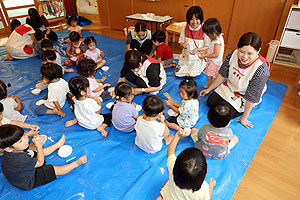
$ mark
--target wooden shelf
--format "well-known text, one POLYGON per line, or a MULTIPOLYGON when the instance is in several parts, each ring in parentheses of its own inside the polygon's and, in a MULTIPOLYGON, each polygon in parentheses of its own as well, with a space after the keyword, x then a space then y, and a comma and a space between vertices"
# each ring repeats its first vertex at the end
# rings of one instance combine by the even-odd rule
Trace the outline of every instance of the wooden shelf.
POLYGON ((287 66, 296 68, 300 68, 300 65, 298 65, 295 63, 293 63, 285 61, 278 60, 274 59, 273 63, 276 64, 287 66))

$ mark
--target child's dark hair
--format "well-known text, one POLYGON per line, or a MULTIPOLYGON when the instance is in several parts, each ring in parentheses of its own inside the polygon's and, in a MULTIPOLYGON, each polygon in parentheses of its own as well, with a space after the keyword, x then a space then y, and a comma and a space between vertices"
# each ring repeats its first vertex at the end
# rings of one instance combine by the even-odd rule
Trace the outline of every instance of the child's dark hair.
POLYGON ((208 119, 210 123, 213 127, 220 128, 226 127, 229 124, 231 117, 232 112, 226 103, 222 102, 218 102, 212 106, 209 110, 207 116, 208 119))
POLYGON ((136 33, 141 32, 146 32, 146 24, 143 22, 140 21, 136 23, 135 26, 135 31, 136 33))
POLYGON ((55 61, 57 57, 55 52, 52 50, 48 50, 48 49, 44 51, 42 55, 42 60, 45 61, 50 60, 51 61, 55 61))
POLYGON ((40 29, 37 29, 34 34, 36 40, 38 41, 42 40, 45 36, 45 32, 44 34, 40 29))
POLYGON ((13 19, 10 24, 11 32, 12 33, 15 29, 17 27, 21 25, 21 22, 17 19, 13 19))
POLYGON ((35 8, 29 8, 28 10, 28 14, 30 18, 38 16, 40 16, 38 12, 35 8))
POLYGON ((89 87, 89 82, 87 78, 82 76, 77 76, 72 78, 71 78, 68 83, 68 84, 71 94, 73 95, 68 94, 67 95, 67 100, 68 102, 71 106, 71 110, 74 111, 74 101, 72 99, 72 95, 77 99, 81 98, 82 96, 81 91, 87 92, 87 88, 89 87))
POLYGON ((46 63, 41 66, 40 72, 42 76, 42 78, 44 78, 50 81, 51 81, 57 78, 61 78, 63 77, 62 73, 62 69, 61 66, 58 65, 54 63, 46 63))
POLYGON ((69 17, 67 23, 70 27, 71 26, 71 22, 74 21, 76 21, 78 26, 79 24, 80 26, 80 23, 76 16, 73 15, 69 17))
POLYGON ((90 43, 94 42, 96 45, 96 40, 93 36, 89 36, 85 38, 84 42, 86 45, 87 47, 90 43))
POLYGON ((3 104, 0 102, 0 112, 1 114, 4 110, 3 104))
POLYGON ((188 97, 194 99, 198 99, 198 89, 197 84, 193 79, 192 77, 185 77, 185 80, 184 80, 180 83, 179 88, 184 88, 186 92, 188 97))
POLYGON ((11 146, 17 142, 22 138, 24 134, 24 130, 18 126, 9 124, 4 125, 0 126, 0 133, 1 131, 0 138, 0 148, 4 148, 3 149, 11 146))
POLYGON ((190 190, 190 189, 194 192, 199 190, 205 178, 207 171, 207 165, 206 160, 203 154, 199 149, 192 147, 184 150, 179 154, 176 160, 174 165, 173 172, 174 181, 177 186, 182 189, 186 189, 190 190))
POLYGON ((125 58, 124 67, 128 70, 130 70, 138 68, 140 65, 142 57, 142 54, 137 50, 135 49, 133 49, 128 50, 125 54, 125 58))
POLYGON ((49 39, 44 39, 41 43, 41 47, 47 49, 53 49, 53 45, 54 47, 53 42, 53 41, 49 39))
POLYGON ((193 6, 189 8, 186 14, 186 18, 187 24, 189 24, 193 17, 194 16, 197 18, 195 19, 199 19, 202 25, 203 21, 203 11, 201 7, 197 6, 193 6))
POLYGON ((69 38, 71 42, 76 42, 80 40, 80 34, 78 32, 74 31, 72 31, 71 33, 70 31, 69 38))
POLYGON ((121 97, 126 98, 133 93, 132 92, 133 87, 128 83, 124 82, 120 82, 115 86, 115 90, 116 100, 120 99, 121 97))
POLYGON ((88 77, 92 75, 94 75, 94 74, 96 70, 97 65, 94 60, 85 58, 85 59, 80 60, 77 65, 77 70, 78 74, 87 78, 88 77))
POLYGON ((261 39, 259 35, 257 33, 253 32, 249 32, 244 34, 240 37, 238 44, 238 48, 242 48, 243 46, 247 46, 249 45, 253 47, 256 51, 259 51, 261 47, 261 39))
POLYGON ((216 18, 210 18, 206 20, 203 25, 203 32, 210 37, 214 38, 215 41, 215 38, 216 40, 215 35, 218 36, 220 35, 222 31, 221 26, 219 22, 216 18))
POLYGON ((165 106, 163 100, 159 97, 156 95, 150 95, 146 97, 143 102, 143 110, 146 116, 151 117, 155 117, 164 110, 165 106))
POLYGON ((7 85, 2 81, 0 79, 0 100, 1 100, 7 97, 7 87, 10 87, 11 85, 9 82, 7 85))
POLYGON ((152 41, 156 42, 157 41, 160 43, 165 41, 166 37, 165 33, 162 31, 159 31, 155 32, 152 36, 152 41))

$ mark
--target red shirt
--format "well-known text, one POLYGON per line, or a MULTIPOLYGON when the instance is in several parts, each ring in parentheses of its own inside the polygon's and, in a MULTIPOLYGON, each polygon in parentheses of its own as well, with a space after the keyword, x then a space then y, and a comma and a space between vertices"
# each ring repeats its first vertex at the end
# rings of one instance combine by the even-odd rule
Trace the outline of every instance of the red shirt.
POLYGON ((169 46, 165 44, 165 42, 162 43, 162 44, 156 47, 156 56, 157 58, 161 58, 161 60, 168 60, 172 58, 173 58, 173 54, 169 46))

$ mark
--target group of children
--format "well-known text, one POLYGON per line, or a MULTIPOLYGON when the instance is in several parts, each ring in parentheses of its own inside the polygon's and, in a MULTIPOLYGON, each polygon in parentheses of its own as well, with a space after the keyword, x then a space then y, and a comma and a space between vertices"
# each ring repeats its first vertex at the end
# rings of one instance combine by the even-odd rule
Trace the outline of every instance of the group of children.
MULTIPOLYGON (((135 143, 139 148, 147 153, 152 154, 161 150, 164 141, 168 148, 168 158, 169 180, 164 186, 157 199, 210 199, 215 182, 212 178, 208 185, 204 180, 207 169, 205 157, 216 159, 223 159, 229 154, 231 149, 237 144, 238 140, 229 127, 231 113, 227 105, 220 103, 211 107, 208 113, 209 124, 205 125, 199 130, 194 127, 199 117, 198 87, 193 78, 186 78, 179 84, 181 103, 176 101, 167 93, 163 94, 166 99, 165 103, 158 95, 149 95, 143 101, 142 108, 144 113, 139 116, 136 103, 132 102, 135 93, 133 86, 126 82, 118 82, 112 94, 105 89, 111 85, 107 83, 103 84, 107 77, 96 79, 94 75, 105 63, 103 59, 103 52, 96 48, 96 41, 94 37, 90 36, 83 39, 81 35, 81 30, 75 18, 71 17, 68 23, 70 27, 69 41, 62 41, 69 43, 66 51, 68 58, 64 62, 65 66, 76 65, 78 76, 72 77, 68 83, 63 78, 64 72, 74 72, 72 68, 68 69, 62 68, 60 55, 56 52, 51 40, 42 38, 40 44, 42 51, 41 55, 43 64, 40 70, 42 81, 37 82, 36 89, 40 90, 48 88, 48 93, 43 104, 37 107, 36 111, 37 115, 56 114, 62 117, 67 115, 61 110, 67 99, 75 115, 74 119, 66 122, 64 126, 68 127, 77 123, 82 127, 93 130, 98 130, 102 136, 107 137, 106 127, 113 125, 118 130, 124 132, 136 131, 135 143), (196 148, 189 148, 181 152, 177 158, 174 153, 177 143, 181 137, 185 137, 191 135, 196 148), (102 114, 102 102, 114 97, 116 97, 110 113, 102 114), (165 119, 163 112, 165 108, 165 104, 173 110, 175 115, 165 119), (176 135, 170 134, 169 128, 176 130, 176 135)), ((87 161, 86 156, 82 157, 70 164, 63 166, 44 165, 44 156, 48 155, 63 145, 65 141, 65 135, 55 144, 43 149, 42 137, 37 135, 39 126, 24 123, 26 116, 20 115, 21 101, 17 96, 8 97, 6 85, 0 80, 0 148, 4 149, 2 161, 2 170, 9 182, 21 189, 28 190, 47 183, 53 181, 57 175, 63 175, 87 161), (34 145, 29 145, 28 135, 34 135, 32 141, 34 145), (24 133, 23 128, 29 128, 33 130, 28 133, 24 133), (26 173, 22 168, 26 167, 26 173)), ((151 36, 142 22, 138 22, 133 33, 128 36, 128 45, 133 48, 138 46, 140 51, 147 50, 147 54, 153 56, 163 63, 164 67, 176 66, 172 51, 164 42, 166 36, 161 30, 152 35, 151 49, 146 47, 151 36), (152 45, 156 48, 153 52, 152 45)), ((206 71, 209 85, 221 65, 224 48, 224 43, 219 22, 215 19, 209 19, 203 24, 203 29, 207 42, 204 48, 198 50, 199 58, 209 60, 206 71)))

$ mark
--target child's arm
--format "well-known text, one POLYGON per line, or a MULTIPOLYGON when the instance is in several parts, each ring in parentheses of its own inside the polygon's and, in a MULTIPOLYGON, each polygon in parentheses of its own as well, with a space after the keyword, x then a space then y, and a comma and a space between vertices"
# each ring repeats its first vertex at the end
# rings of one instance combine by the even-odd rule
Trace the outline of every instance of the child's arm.
POLYGON ((100 100, 99 97, 95 97, 94 99, 98 104, 99 106, 100 104, 100 108, 101 107, 99 111, 95 112, 98 114, 100 114, 102 111, 102 105, 100 100))
POLYGON ((166 123, 165 122, 165 118, 161 112, 160 117, 161 118, 159 118, 161 122, 165 127, 163 134, 164 138, 164 140, 167 146, 170 142, 171 142, 168 136, 169 136, 169 129, 166 123))
POLYGON ((180 107, 181 105, 182 104, 176 101, 171 98, 168 92, 166 92, 162 94, 167 98, 167 99, 170 103, 177 107, 180 107))
POLYGON ((189 135, 190 134, 190 130, 191 129, 187 130, 180 129, 175 135, 168 148, 167 153, 167 157, 168 157, 173 154, 175 153, 175 151, 177 144, 181 137, 185 137, 189 135))
MULTIPOLYGON (((142 94, 143 92, 143 88, 145 93, 155 92, 161 90, 161 86, 159 86, 157 87, 142 88, 134 88, 134 95, 142 94)), ((121 79, 120 77, 119 81, 121 79)), ((125 80, 126 82, 126 77, 125 80)))
POLYGON ((25 132, 25 133, 28 137, 32 137, 33 136, 38 135, 39 131, 33 130, 28 131, 30 132, 25 132))
POLYGON ((94 92, 95 93, 100 91, 106 87, 108 87, 112 84, 107 83, 105 84, 104 84, 101 86, 100 86, 91 92, 94 92))
POLYGON ((209 190, 210 199, 211 199, 214 186, 216 185, 216 181, 212 178, 210 178, 209 187, 210 192, 209 190))
POLYGON ((37 155, 37 162, 35 166, 35 168, 37 168, 43 166, 44 162, 44 154, 42 146, 43 144, 43 137, 39 136, 35 136, 32 140, 36 147, 37 155))
POLYGON ((220 55, 219 54, 221 48, 221 44, 214 44, 214 52, 211 54, 206 54, 206 52, 203 56, 203 57, 208 58, 216 58, 220 55))
POLYGON ((15 111, 19 111, 23 108, 22 107, 21 101, 19 97, 15 95, 12 95, 11 98, 13 98, 17 104, 18 104, 16 108, 14 108, 15 111))
POLYGON ((34 130, 38 130, 39 128, 39 126, 33 124, 29 124, 24 122, 15 120, 11 120, 11 124, 14 125, 16 125, 22 128, 30 129, 34 130))
POLYGON ((174 106, 169 100, 165 100, 166 105, 176 112, 176 113, 180 113, 178 107, 174 106))
POLYGON ((66 115, 62 110, 58 102, 59 101, 53 101, 53 103, 55 106, 57 110, 57 115, 62 116, 60 117, 65 117, 66 115))
POLYGON ((74 120, 70 120, 65 123, 65 127, 69 127, 77 123, 78 122, 77 118, 72 119, 74 120))
POLYGON ((71 54, 70 53, 70 44, 69 44, 66 50, 66 52, 67 56, 71 58, 71 57, 75 57, 71 54))
POLYGON ((97 83, 99 83, 104 82, 107 78, 108 77, 104 76, 100 79, 96 79, 97 83))

